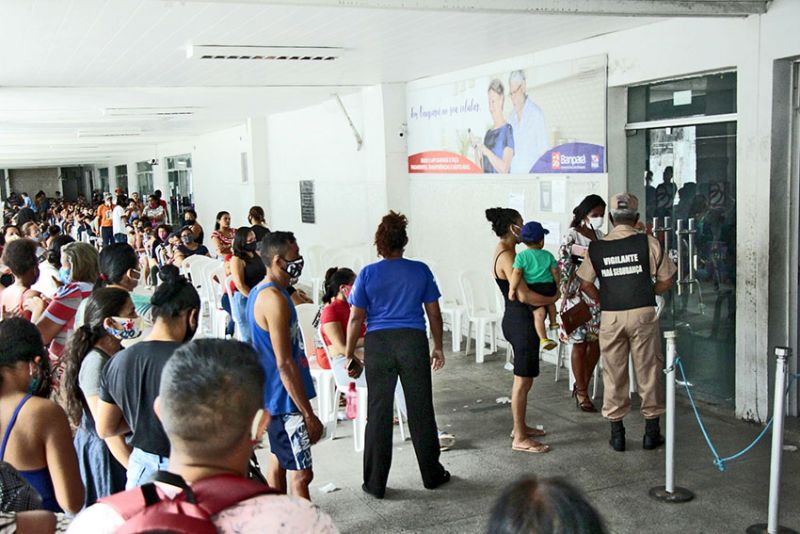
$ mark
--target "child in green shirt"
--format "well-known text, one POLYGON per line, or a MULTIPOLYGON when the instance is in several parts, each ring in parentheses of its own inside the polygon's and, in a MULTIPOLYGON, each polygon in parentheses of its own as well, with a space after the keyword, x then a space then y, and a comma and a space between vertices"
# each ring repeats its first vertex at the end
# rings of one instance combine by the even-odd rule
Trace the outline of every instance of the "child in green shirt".
MULTIPOLYGON (((559 279, 559 273, 556 260, 550 252, 543 249, 544 243, 544 236, 548 233, 539 222, 531 221, 523 226, 520 236, 521 240, 528 248, 516 255, 513 265, 513 273, 510 281, 509 300, 515 300, 517 289, 523 278, 530 290, 543 296, 556 296, 559 279)), ((550 328, 557 328, 555 303, 544 307, 534 307, 533 311, 535 327, 543 350, 551 350, 557 346, 557 342, 549 338, 544 324, 545 316, 549 316, 550 328)))

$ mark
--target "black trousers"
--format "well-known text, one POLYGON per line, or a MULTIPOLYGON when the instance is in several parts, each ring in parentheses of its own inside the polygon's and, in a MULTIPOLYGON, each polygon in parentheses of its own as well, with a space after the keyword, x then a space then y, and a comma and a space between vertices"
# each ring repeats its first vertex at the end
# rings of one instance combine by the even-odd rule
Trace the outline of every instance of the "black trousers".
POLYGON ((390 329, 367 333, 365 340, 365 368, 368 391, 368 420, 365 433, 364 470, 364 483, 371 492, 382 493, 385 489, 392 460, 393 412, 395 388, 399 376, 405 394, 409 428, 424 485, 437 485, 445 472, 439 461, 440 454, 437 429, 432 398, 432 384, 428 341, 424 331, 413 329, 390 329))
POLYGON ((106 227, 104 225, 101 229, 102 245, 104 249, 114 243, 114 238, 113 227, 106 227))

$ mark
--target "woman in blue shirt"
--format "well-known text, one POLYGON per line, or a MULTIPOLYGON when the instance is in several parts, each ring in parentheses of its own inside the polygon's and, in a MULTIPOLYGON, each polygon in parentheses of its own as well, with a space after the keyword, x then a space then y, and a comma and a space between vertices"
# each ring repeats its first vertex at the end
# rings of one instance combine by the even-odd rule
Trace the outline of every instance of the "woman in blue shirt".
POLYGON ((407 403, 409 427, 424 485, 427 489, 434 489, 450 480, 450 475, 439 462, 440 452, 432 398, 431 369, 440 370, 445 362, 442 346, 442 319, 438 301, 440 293, 429 268, 422 262, 403 259, 403 251, 408 242, 406 216, 391 211, 382 219, 375 236, 377 251, 385 259, 362 268, 350 294, 351 313, 347 331, 348 370, 357 375, 359 366, 354 354, 364 320, 368 319, 364 344, 366 377, 369 394, 365 437, 363 490, 379 499, 384 497, 392 456, 392 417, 396 382, 400 379, 407 403), (434 350, 429 353, 424 314, 427 315, 434 341, 434 350))

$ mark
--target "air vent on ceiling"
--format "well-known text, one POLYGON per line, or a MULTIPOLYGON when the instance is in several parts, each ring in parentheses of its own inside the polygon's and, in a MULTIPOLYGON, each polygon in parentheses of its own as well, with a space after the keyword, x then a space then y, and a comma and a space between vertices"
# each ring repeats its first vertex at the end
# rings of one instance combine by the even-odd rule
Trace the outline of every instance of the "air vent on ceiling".
POLYGON ((131 137, 140 136, 142 133, 141 129, 80 129, 76 131, 77 138, 96 138, 101 137, 105 138, 116 137, 131 137))
POLYGON ((111 117, 122 117, 171 118, 190 117, 200 108, 189 106, 184 106, 180 107, 110 107, 103 110, 104 115, 111 117))
POLYGON ((261 61, 319 63, 333 61, 339 59, 344 51, 342 47, 297 47, 275 46, 227 45, 188 45, 187 50, 187 58, 206 60, 240 60, 261 61))

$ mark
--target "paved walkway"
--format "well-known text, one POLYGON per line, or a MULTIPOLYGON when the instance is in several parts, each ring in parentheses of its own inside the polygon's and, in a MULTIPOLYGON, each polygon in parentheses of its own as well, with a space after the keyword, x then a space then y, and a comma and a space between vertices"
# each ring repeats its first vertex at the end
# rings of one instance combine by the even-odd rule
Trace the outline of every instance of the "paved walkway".
MULTIPOLYGON (((312 485, 312 499, 333 517, 342 532, 404 532, 471 533, 484 532, 492 503, 503 487, 522 475, 533 474, 542 477, 563 476, 582 488, 606 520, 611 533, 737 533, 757 522, 766 522, 769 469, 769 436, 743 459, 732 463, 724 473, 718 472, 686 402, 679 403, 676 472, 677 484, 691 489, 697 496, 691 503, 667 505, 648 498, 648 489, 664 483, 664 451, 642 451, 641 440, 644 424, 637 411, 626 418, 628 452, 618 454, 608 446, 609 427, 599 414, 585 414, 577 410, 568 390, 566 372, 554 383, 554 365, 543 364, 542 375, 536 382, 529 403, 529 424, 543 424, 549 435, 544 441, 554 449, 544 456, 510 451, 511 414, 509 405, 495 403, 496 398, 510 395, 511 373, 504 371, 500 355, 489 356, 483 365, 474 364, 474 355, 447 354, 447 366, 435 375, 434 384, 438 425, 457 436, 457 447, 442 454, 442 462, 453 475, 453 481, 436 491, 423 489, 410 440, 402 443, 396 430, 394 458, 385 500, 376 500, 361 492, 361 454, 354 452, 351 422, 340 423, 337 439, 314 446, 315 481, 312 485), (323 495, 318 489, 331 482, 341 489, 323 495)), ((717 413, 712 407, 700 406, 710 433, 721 455, 728 455, 746 446, 762 427, 737 420, 730 413, 717 413)), ((781 523, 800 531, 800 452, 784 453, 781 523)), ((791 433, 786 442, 798 445, 798 433, 791 433)), ((797 429, 797 419, 787 422, 791 428, 797 429)))

